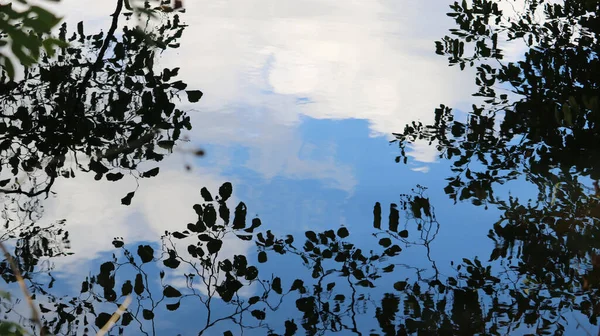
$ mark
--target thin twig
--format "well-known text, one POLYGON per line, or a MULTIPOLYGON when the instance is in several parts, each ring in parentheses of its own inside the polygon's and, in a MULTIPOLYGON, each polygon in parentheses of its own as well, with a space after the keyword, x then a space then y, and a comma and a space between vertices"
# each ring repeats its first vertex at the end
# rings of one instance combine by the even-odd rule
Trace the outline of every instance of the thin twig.
POLYGON ((14 260, 2 242, 0 240, 0 248, 5 255, 15 276, 26 299, 30 307, 32 315, 31 319, 37 324, 40 329, 40 335, 43 336, 45 335, 45 330, 43 326, 37 309, 30 295, 24 280, 14 260))

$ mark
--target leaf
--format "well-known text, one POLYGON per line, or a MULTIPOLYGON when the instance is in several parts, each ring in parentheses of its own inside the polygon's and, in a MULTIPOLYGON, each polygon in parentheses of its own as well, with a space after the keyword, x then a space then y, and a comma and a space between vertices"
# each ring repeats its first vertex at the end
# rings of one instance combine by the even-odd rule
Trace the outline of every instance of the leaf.
POLYGON ((209 202, 213 201, 212 195, 210 193, 206 187, 203 187, 201 190, 201 196, 203 197, 204 201, 209 202))
POLYGON ((175 288, 169 285, 168 285, 164 288, 163 293, 163 295, 168 298, 181 297, 181 292, 175 288))
POLYGON ((251 305, 256 304, 258 301, 259 303, 260 297, 258 296, 254 296, 248 299, 248 303, 251 305))
POLYGON ((267 255, 265 251, 260 251, 258 254, 258 262, 261 263, 265 263, 267 260, 267 255))
POLYGON ((349 232, 347 228, 343 227, 342 227, 337 230, 337 235, 341 238, 345 238, 349 236, 349 232))
POLYGON ((143 318, 147 320, 152 320, 154 318, 154 314, 153 311, 147 309, 143 309, 142 314, 143 318))
POLYGON ((116 173, 110 173, 106 174, 106 179, 109 181, 117 181, 123 178, 124 176, 125 175, 119 172, 118 172, 116 173))
POLYGON ((201 234, 197 236, 200 241, 205 241, 207 242, 212 240, 212 237, 207 234, 201 234))
POLYGON ((177 231, 176 231, 172 233, 172 236, 177 239, 183 239, 187 237, 188 235, 185 234, 177 231))
POLYGON ((314 242, 318 242, 318 239, 315 232, 313 231, 307 231, 306 230, 305 235, 310 241, 314 242))
POLYGON ((143 281, 143 278, 141 273, 138 273, 135 278, 134 285, 134 290, 137 295, 141 295, 144 292, 145 288, 143 281))
POLYGON ((233 336, 233 333, 230 331, 228 330, 224 332, 223 335, 224 336, 233 336))
POLYGON ((154 259, 153 255, 154 251, 153 248, 148 245, 139 245, 137 251, 138 256, 139 256, 142 261, 142 263, 146 263, 151 261, 154 259))
POLYGON ((131 313, 125 312, 124 314, 123 312, 121 324, 122 326, 126 326, 130 324, 129 323, 133 321, 133 317, 131 313))
POLYGON ((98 315, 95 319, 95 325, 99 328, 100 328, 104 327, 111 317, 113 315, 103 312, 99 314, 98 315))
POLYGON ((405 238, 409 237, 408 236, 408 230, 403 230, 398 233, 400 237, 405 238))
POLYGON ((209 204, 205 207, 204 212, 204 214, 203 218, 204 222, 207 227, 212 227, 215 225, 217 218, 216 210, 215 209, 212 205, 213 204, 209 204))
POLYGON ((141 176, 145 178, 157 176, 157 175, 159 172, 159 167, 155 167, 155 168, 149 170, 141 174, 141 176))
POLYGON ((182 82, 183 81, 179 80, 172 83, 171 82, 171 87, 175 88, 179 90, 184 90, 187 86, 187 84, 182 82))
POLYGON ((1 180, 0 183, 0 187, 4 187, 5 186, 9 183, 11 179, 4 179, 6 180, 1 180))
POLYGON ((405 281, 399 281, 395 283, 394 282, 393 288, 399 291, 403 291, 407 286, 407 282, 405 281))
POLYGON ((386 237, 379 240, 379 245, 380 245, 387 248, 388 247, 392 244, 392 243, 391 239, 386 237))
POLYGON ((286 320, 285 323, 285 332, 284 336, 291 336, 296 335, 298 328, 294 321, 292 320, 286 320))
POLYGON ((130 205, 131 203, 131 201, 135 193, 135 191, 133 192, 128 193, 125 197, 121 199, 121 203, 124 205, 130 205))
POLYGON ((244 229, 246 225, 246 220, 247 210, 246 205, 242 202, 240 202, 237 206, 235 210, 233 222, 233 229, 244 229))
POLYGON ((279 277, 275 277, 273 280, 272 285, 272 289, 278 294, 282 294, 281 280, 279 277))
POLYGON ((115 248, 119 248, 123 246, 124 246, 124 242, 121 240, 116 239, 114 240, 113 240, 112 244, 115 248))
POLYGON ((381 228, 381 204, 378 202, 376 202, 374 207, 373 214, 374 218, 373 225, 374 228, 379 229, 381 228))
POLYGON ((401 252, 403 250, 397 245, 395 244, 385 250, 384 253, 389 256, 394 256, 401 252))
POLYGON ((197 102, 202 98, 203 94, 201 91, 197 90, 187 90, 186 93, 187 93, 189 102, 193 103, 197 102))
POLYGON ((170 140, 161 140, 163 141, 158 141, 157 144, 160 147, 167 150, 171 150, 174 146, 174 141, 170 140))
POLYGON ((249 266, 246 270, 246 272, 245 279, 250 281, 251 280, 255 280, 259 273, 257 268, 253 266, 249 266))
POLYGON ((229 182, 225 182, 219 189, 219 195, 222 201, 224 202, 228 200, 232 194, 233 188, 231 183, 229 182))
POLYGON ((214 254, 220 251, 221 248, 223 243, 221 240, 217 239, 213 239, 207 243, 207 247, 208 251, 210 254, 214 254))
POLYGON ((177 256, 175 251, 169 249, 168 251, 169 257, 163 261, 163 264, 167 267, 175 269, 176 268, 180 265, 181 261, 177 260, 177 256))
POLYGON ((264 311, 258 310, 253 310, 251 313, 252 316, 259 320, 264 320, 266 317, 266 313, 264 311))
POLYGON ((130 280, 128 280, 124 283, 123 283, 121 291, 121 295, 124 296, 131 294, 133 290, 133 286, 130 280))
POLYGON ((302 293, 304 293, 305 288, 304 287, 304 283, 302 280, 298 279, 295 279, 289 291, 298 290, 302 293))

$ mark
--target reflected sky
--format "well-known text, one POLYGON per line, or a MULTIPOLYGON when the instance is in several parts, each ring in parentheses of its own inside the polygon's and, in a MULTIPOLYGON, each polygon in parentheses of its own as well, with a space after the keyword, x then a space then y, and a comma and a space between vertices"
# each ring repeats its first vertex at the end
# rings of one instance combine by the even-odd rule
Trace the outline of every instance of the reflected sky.
MULTIPOLYGON (((235 189, 234 196, 248 205, 250 214, 259 215, 266 227, 282 233, 299 233, 308 229, 323 229, 342 224, 357 232, 367 232, 372 222, 372 207, 376 201, 388 206, 417 185, 440 186, 448 170, 447 163, 436 162, 436 149, 425 144, 418 144, 412 148, 413 161, 406 165, 394 163, 398 148, 389 142, 392 132, 401 131, 406 123, 416 120, 428 122, 433 119, 433 110, 441 103, 460 108, 470 106, 470 93, 474 91, 472 77, 448 66, 444 58, 435 55, 433 41, 446 33, 452 22, 444 14, 450 1, 427 3, 408 1, 346 2, 332 1, 307 1, 283 2, 263 0, 253 4, 230 1, 188 2, 182 20, 189 25, 183 35, 180 48, 165 52, 159 59, 160 66, 181 68, 179 76, 193 88, 201 89, 205 94, 200 103, 182 107, 191 111, 193 130, 189 135, 192 146, 202 146, 208 155, 197 159, 176 152, 162 164, 159 176, 142 182, 130 207, 120 206, 120 197, 135 188, 135 180, 112 183, 82 175, 74 180, 60 180, 56 185, 57 196, 46 203, 45 220, 67 219, 74 255, 63 261, 57 261, 57 268, 69 276, 88 268, 82 266, 112 248, 111 241, 116 234, 130 243, 138 241, 156 241, 161 233, 194 220, 191 206, 199 201, 199 190, 203 185, 215 191, 222 182, 231 181, 235 189), (184 164, 192 164, 192 172, 183 170, 184 164)), ((472 246, 463 243, 486 235, 487 228, 467 219, 475 217, 488 224, 498 213, 464 205, 454 207, 438 187, 427 192, 444 223, 439 245, 440 258, 449 260, 490 250, 484 243, 472 246)), ((71 28, 82 19, 87 31, 107 29, 114 4, 109 1, 87 3, 65 0, 54 6, 71 28)))
MULTIPOLYGON (((434 109, 442 103, 465 110, 473 101, 469 95, 475 91, 472 76, 447 66, 445 58, 435 55, 433 41, 445 34, 452 23, 444 14, 451 1, 290 1, 261 0, 252 2, 226 1, 187 1, 182 20, 190 26, 183 33, 180 48, 165 52, 158 63, 164 67, 180 67, 180 78, 192 88, 202 90, 205 96, 199 103, 184 107, 192 117, 191 146, 201 146, 208 155, 198 158, 176 152, 161 165, 161 173, 155 178, 142 180, 130 207, 120 206, 120 198, 136 188, 136 181, 125 179, 116 183, 93 180, 93 176, 81 174, 77 179, 57 181, 55 190, 58 195, 46 201, 43 222, 66 218, 74 255, 55 260, 57 276, 75 285, 112 252, 113 237, 123 237, 127 243, 145 242, 155 244, 165 230, 175 230, 194 220, 193 204, 200 202, 199 189, 205 186, 214 192, 225 180, 234 183, 234 197, 231 202, 245 201, 251 216, 258 215, 266 228, 280 234, 301 234, 306 230, 323 230, 341 225, 349 226, 353 235, 369 234, 372 222, 372 207, 380 201, 386 214, 390 203, 398 203, 400 193, 407 193, 418 184, 431 188, 427 191, 441 225, 441 232, 432 247, 432 257, 442 269, 449 270, 449 261, 478 255, 486 259, 492 243, 482 239, 501 212, 465 204, 454 205, 442 191, 449 168, 446 162, 437 162, 435 148, 418 143, 410 149, 413 161, 406 165, 394 163, 398 146, 389 143, 391 133, 401 131, 407 123, 417 120, 431 123, 434 109), (191 172, 184 169, 186 163, 192 167, 191 172)), ((87 31, 107 29, 114 4, 110 1, 63 0, 54 11, 63 14, 70 27, 84 19, 87 31)), ((400 260, 423 266, 427 264, 423 250, 399 255, 400 260)), ((250 245, 224 243, 226 255, 250 253, 250 245)), ((508 187, 497 192, 509 193, 508 187)))

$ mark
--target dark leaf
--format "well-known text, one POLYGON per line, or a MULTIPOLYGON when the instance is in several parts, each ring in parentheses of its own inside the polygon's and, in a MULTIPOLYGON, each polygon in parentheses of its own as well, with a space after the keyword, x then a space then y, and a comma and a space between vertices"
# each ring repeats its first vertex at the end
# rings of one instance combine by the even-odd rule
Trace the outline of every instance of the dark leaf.
POLYGON ((106 174, 106 179, 109 181, 117 181, 123 178, 124 176, 122 173, 118 172, 116 173, 110 173, 106 174))
POLYGON ((126 196, 121 199, 121 203, 124 205, 130 205, 131 203, 131 201, 135 193, 136 192, 131 192, 126 195, 126 196))
POLYGON ((251 313, 251 315, 255 317, 256 319, 260 320, 264 320, 266 317, 266 313, 264 311, 258 310, 253 310, 251 313))
POLYGON ((309 240, 313 242, 318 243, 318 241, 316 233, 312 231, 307 231, 306 230, 305 235, 309 240))
POLYGON ((180 291, 169 285, 168 285, 164 288, 163 293, 163 295, 166 297, 170 298, 179 297, 182 295, 180 291))
POLYGON ((124 283, 123 283, 121 291, 121 295, 124 296, 131 294, 133 290, 133 286, 130 280, 128 280, 124 283))
POLYGON ((294 321, 292 320, 286 320, 285 323, 285 332, 284 336, 291 336, 296 335, 298 328, 294 321))
POLYGON ((113 315, 103 312, 99 314, 98 315, 95 319, 95 325, 99 328, 100 328, 104 327, 111 317, 113 315))
POLYGON ((143 318, 146 320, 152 320, 154 318, 154 314, 153 311, 147 309, 143 309, 142 314, 143 318))
POLYGON ((153 248, 148 245, 139 245, 137 251, 138 256, 139 256, 142 261, 142 263, 146 263, 152 261, 154 257, 153 256, 154 251, 153 248))
POLYGON ((403 291, 407 286, 407 282, 405 281, 401 281, 394 283, 393 288, 399 291, 403 291))
POLYGON ((172 236, 177 239, 183 239, 187 237, 187 235, 183 233, 176 231, 172 233, 172 236))
POLYGON ((143 280, 142 274, 138 273, 135 278, 134 285, 134 290, 137 295, 141 295, 144 292, 145 288, 143 280))
POLYGON ((343 227, 342 227, 338 229, 337 234, 340 238, 345 238, 349 236, 349 232, 347 228, 343 227))
POLYGON ((258 262, 261 263, 265 263, 267 260, 267 255, 265 251, 260 251, 258 254, 258 262))
POLYGON ((373 212, 374 218, 373 227, 377 229, 380 229, 381 227, 381 204, 378 202, 376 202, 373 212))
POLYGON ((228 200, 232 194, 233 188, 231 183, 229 182, 225 182, 219 189, 219 195, 221 199, 222 202, 224 202, 228 200))
POLYGON ((197 102, 200 100, 203 95, 203 94, 201 91, 197 90, 188 90, 186 91, 187 93, 189 102, 193 102, 191 103, 197 102))
POLYGON ((121 323, 122 326, 126 326, 130 324, 129 323, 133 321, 133 317, 130 313, 126 312, 124 314, 123 312, 121 323))
POLYGON ((281 280, 279 277, 275 277, 273 280, 272 285, 272 289, 278 294, 282 294, 281 280))
POLYGON ((159 167, 155 167, 155 168, 149 170, 141 174, 141 176, 146 178, 151 177, 157 176, 157 175, 159 172, 159 167))
POLYGON ((379 240, 379 245, 380 245, 387 248, 388 247, 392 244, 392 243, 391 239, 386 237, 379 240))
POLYGON ((259 273, 257 268, 253 266, 249 266, 246 270, 245 280, 255 280, 259 273))
POLYGON ((204 201, 209 202, 213 201, 212 195, 210 193, 206 187, 203 187, 201 190, 201 196, 203 197, 204 201))
POLYGON ((233 222, 233 229, 244 229, 246 225, 246 216, 247 212, 246 205, 242 202, 240 202, 237 206, 235 210, 233 222))
POLYGON ((221 248, 223 243, 221 240, 215 239, 213 239, 207 243, 207 247, 208 251, 210 254, 214 254, 220 251, 221 248))
POLYGON ((163 261, 163 264, 168 267, 174 269, 178 267, 181 262, 178 259, 177 261, 177 256, 175 251, 169 249, 168 251, 169 257, 163 261))
POLYGON ((167 310, 172 311, 174 311, 178 309, 180 305, 180 302, 177 302, 173 304, 166 304, 166 306, 167 310))

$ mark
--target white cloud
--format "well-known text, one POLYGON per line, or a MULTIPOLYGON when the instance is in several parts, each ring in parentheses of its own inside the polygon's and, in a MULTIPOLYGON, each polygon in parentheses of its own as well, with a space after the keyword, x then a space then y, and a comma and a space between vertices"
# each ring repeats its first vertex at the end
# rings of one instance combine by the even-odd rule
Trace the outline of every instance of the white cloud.
MULTIPOLYGON (((158 243, 161 236, 166 231, 184 230, 187 223, 196 222, 197 216, 192 208, 194 204, 203 202, 199 192, 202 187, 207 187, 211 193, 216 194, 220 185, 226 180, 206 170, 195 169, 193 173, 183 171, 182 167, 170 169, 164 166, 157 177, 142 180, 130 206, 122 206, 119 199, 135 189, 135 180, 125 178, 119 182, 97 181, 93 180, 93 174, 81 174, 73 179, 61 179, 56 181, 55 190, 58 195, 47 200, 45 204, 46 209, 42 221, 53 221, 65 218, 71 242, 71 251, 74 255, 53 260, 58 270, 67 275, 79 275, 73 279, 80 282, 90 269, 85 266, 89 261, 99 257, 102 253, 113 249, 112 242, 116 236, 123 237, 126 244, 146 241, 158 243)), ((222 253, 225 258, 236 254, 246 255, 248 246, 243 244, 225 241, 222 253)), ((234 208, 238 201, 233 196, 229 203, 234 208)))
MULTIPOLYGON (((204 99, 194 107, 199 111, 192 116, 196 129, 192 137, 199 142, 227 144, 242 144, 251 148, 256 163, 251 165, 267 177, 275 175, 292 175, 311 166, 309 174, 317 178, 326 177, 338 169, 335 163, 315 165, 311 160, 298 160, 295 152, 286 150, 300 140, 296 130, 303 115, 318 119, 342 119, 355 118, 369 120, 371 136, 389 135, 403 129, 405 124, 414 120, 431 121, 434 108, 441 103, 456 107, 473 92, 472 77, 448 67, 444 58, 433 54, 434 40, 444 35, 452 23, 444 14, 450 1, 442 0, 426 4, 409 1, 317 1, 305 0, 289 2, 262 0, 253 2, 225 1, 205 2, 185 1, 186 13, 181 17, 190 25, 181 40, 181 47, 164 54, 161 64, 168 67, 180 66, 183 79, 192 87, 205 91, 204 99), (298 104, 298 99, 308 100, 308 104, 298 104), (278 153, 275 161, 272 153, 278 153)), ((93 14, 79 0, 63 0, 60 11, 65 12, 67 20, 84 18, 96 22, 102 16, 107 24, 114 6, 113 2, 96 2, 93 14)), ((348 190, 352 188, 352 179, 339 180, 337 184, 348 190)))

